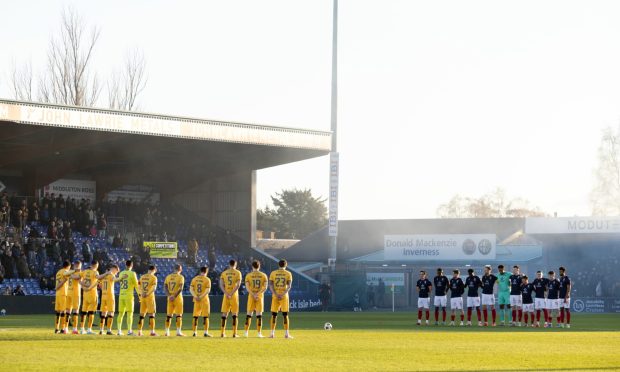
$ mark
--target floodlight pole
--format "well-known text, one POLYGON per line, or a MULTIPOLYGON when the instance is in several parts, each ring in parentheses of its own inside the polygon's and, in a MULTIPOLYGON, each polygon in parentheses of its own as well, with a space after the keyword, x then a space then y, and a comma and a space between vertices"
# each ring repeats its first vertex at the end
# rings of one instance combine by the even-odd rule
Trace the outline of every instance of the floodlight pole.
POLYGON ((339 159, 337 149, 337 44, 338 0, 333 0, 333 18, 332 41, 332 70, 331 93, 331 124, 332 140, 330 156, 330 169, 329 173, 330 181, 329 210, 328 233, 330 247, 329 254, 328 265, 333 269, 335 265, 337 257, 338 214, 338 192, 339 170, 339 159))

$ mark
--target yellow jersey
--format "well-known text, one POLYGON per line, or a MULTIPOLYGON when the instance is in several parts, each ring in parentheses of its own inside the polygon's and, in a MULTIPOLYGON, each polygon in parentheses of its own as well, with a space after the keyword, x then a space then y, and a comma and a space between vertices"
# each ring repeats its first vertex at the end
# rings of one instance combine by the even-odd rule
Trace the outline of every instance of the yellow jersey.
POLYGON ((262 272, 258 271, 253 271, 245 275, 245 285, 248 292, 255 294, 264 292, 266 290, 267 286, 268 279, 266 274, 262 272))
MULTIPOLYGON (((231 292, 235 287, 239 283, 240 283, 242 279, 242 275, 240 271, 232 268, 230 268, 224 271, 223 271, 220 277, 220 282, 223 283, 224 290, 227 292, 231 292)), ((236 290, 234 294, 239 293, 236 290)))
POLYGON ((190 286, 193 292, 199 297, 200 297, 205 293, 209 293, 210 291, 211 286, 211 282, 209 278, 200 274, 192 279, 190 286))
POLYGON ((85 290, 85 294, 89 293, 93 293, 96 294, 97 292, 97 287, 98 281, 97 277, 99 274, 97 270, 89 269, 87 269, 80 274, 84 277, 82 279, 84 287, 88 287, 93 286, 93 288, 89 291, 85 290))
POLYGON ((72 274, 68 281, 68 287, 67 285, 68 295, 69 295, 76 298, 80 296, 81 285, 79 284, 80 280, 84 278, 84 272, 74 272, 76 273, 72 274), (78 278, 73 278, 73 276, 78 276, 78 278))
POLYGON ((150 294, 149 298, 154 297, 154 291, 154 290, 157 286, 157 277, 152 274, 149 273, 142 275, 139 280, 139 292, 141 296, 142 296, 146 295, 152 291, 153 291, 153 293, 150 294))
POLYGON ((173 274, 170 274, 165 278, 164 287, 167 288, 169 296, 170 295, 172 295, 179 291, 183 289, 184 283, 185 282, 184 278, 181 274, 175 273, 171 273, 173 274))
POLYGON ((56 281, 56 286, 58 286, 63 280, 64 282, 61 287, 56 290, 56 294, 59 295, 67 295, 68 283, 69 280, 67 280, 71 273, 70 271, 63 268, 62 267, 57 273, 55 277, 56 281))
POLYGON ((276 295, 281 295, 286 293, 287 285, 292 283, 292 276, 291 272, 281 268, 274 271, 270 273, 269 281, 273 283, 273 287, 276 295))
POLYGON ((114 295, 114 284, 115 276, 110 273, 100 280, 101 281, 102 299, 104 295, 105 296, 113 297, 114 295))

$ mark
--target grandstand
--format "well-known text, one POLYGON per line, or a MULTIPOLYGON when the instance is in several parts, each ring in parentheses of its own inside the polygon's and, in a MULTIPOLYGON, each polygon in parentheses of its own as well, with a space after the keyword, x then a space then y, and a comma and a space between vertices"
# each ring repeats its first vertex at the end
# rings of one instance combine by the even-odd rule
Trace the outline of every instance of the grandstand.
MULTIPOLYGON (((332 133, 313 130, 120 111, 3 100, 0 105, 0 178, 3 203, 7 208, 6 218, 0 220, 3 249, 13 251, 7 262, 20 264, 22 252, 30 272, 28 276, 12 271, 0 285, 0 293, 21 284, 28 296, 48 296, 54 294, 49 279, 61 263, 54 249, 66 249, 67 237, 73 242, 72 259, 83 259, 81 244, 88 239, 93 253, 105 264, 112 262, 120 264, 128 258, 139 256, 141 241, 172 240, 178 243, 178 259, 145 258, 159 267, 160 284, 176 262, 183 263, 185 276, 192 277, 202 264, 210 267, 213 280, 232 258, 239 260, 241 271, 248 271, 250 258, 260 259, 267 271, 273 268, 276 259, 255 249, 256 170, 329 154, 332 133), (193 237, 199 241, 196 259, 189 259, 188 244, 193 237), (121 234, 121 247, 112 238, 117 233, 121 234)), ((317 282, 306 275, 294 272, 296 283, 292 298, 315 298, 317 282)), ((13 298, 6 306, 20 308, 19 299, 13 298)), ((160 285, 156 294, 164 294, 160 285)))

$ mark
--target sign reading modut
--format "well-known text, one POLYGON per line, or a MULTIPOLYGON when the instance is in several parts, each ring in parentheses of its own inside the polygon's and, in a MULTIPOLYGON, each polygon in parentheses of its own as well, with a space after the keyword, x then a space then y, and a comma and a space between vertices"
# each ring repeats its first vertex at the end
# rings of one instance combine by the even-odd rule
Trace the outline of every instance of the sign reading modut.
POLYGON ((496 235, 492 234, 451 234, 447 235, 384 235, 384 260, 389 261, 427 261, 431 260, 435 261, 448 260, 487 260, 496 258, 496 235))

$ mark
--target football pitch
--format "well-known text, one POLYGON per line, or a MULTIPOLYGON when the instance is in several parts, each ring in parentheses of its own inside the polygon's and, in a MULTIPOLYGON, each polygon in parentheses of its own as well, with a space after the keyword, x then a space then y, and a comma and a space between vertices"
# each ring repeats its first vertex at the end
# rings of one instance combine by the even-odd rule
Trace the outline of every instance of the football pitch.
MULTIPOLYGON (((24 370, 141 370, 196 370, 201 368, 220 370, 357 370, 490 371, 597 371, 620 370, 620 315, 574 314, 572 329, 512 328, 507 327, 483 328, 477 327, 415 326, 415 313, 362 312, 291 313, 291 332, 295 339, 283 339, 280 316, 276 339, 256 339, 255 319, 251 327, 250 338, 232 339, 228 319, 228 338, 204 338, 199 325, 199 337, 162 337, 163 316, 158 316, 156 325, 160 337, 142 337, 86 335, 53 335, 53 315, 8 316, 0 317, 0 368, 5 371, 24 370), (331 322, 334 328, 330 331, 323 330, 324 322, 331 322)), ((219 335, 219 318, 213 313, 210 333, 219 335)), ((183 328, 186 335, 191 336, 191 317, 185 315, 183 328)), ((241 330, 245 319, 241 316, 241 330)))

